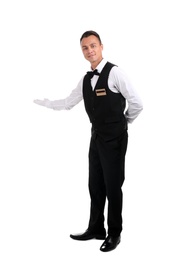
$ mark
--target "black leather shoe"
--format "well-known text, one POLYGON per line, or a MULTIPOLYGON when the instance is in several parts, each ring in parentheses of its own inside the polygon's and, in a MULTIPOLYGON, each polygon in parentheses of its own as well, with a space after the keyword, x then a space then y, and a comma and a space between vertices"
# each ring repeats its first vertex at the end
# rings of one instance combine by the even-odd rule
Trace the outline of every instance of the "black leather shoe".
POLYGON ((71 234, 70 236, 72 239, 84 241, 86 240, 95 239, 104 240, 106 236, 106 232, 105 231, 101 233, 94 233, 91 231, 87 229, 84 233, 80 234, 74 235, 71 234))
POLYGON ((108 235, 103 244, 101 245, 100 250, 103 252, 107 252, 115 249, 120 242, 121 239, 119 235, 119 237, 115 237, 108 235))

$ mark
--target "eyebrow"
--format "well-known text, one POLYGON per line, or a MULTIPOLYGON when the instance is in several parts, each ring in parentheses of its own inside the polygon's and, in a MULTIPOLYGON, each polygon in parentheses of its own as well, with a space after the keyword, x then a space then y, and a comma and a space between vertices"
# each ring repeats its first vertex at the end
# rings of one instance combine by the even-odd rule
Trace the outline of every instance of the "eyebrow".
MULTIPOLYGON (((94 42, 90 44, 89 45, 89 46, 98 44, 94 42)), ((82 48, 88 47, 86 45, 82 45, 82 48)))

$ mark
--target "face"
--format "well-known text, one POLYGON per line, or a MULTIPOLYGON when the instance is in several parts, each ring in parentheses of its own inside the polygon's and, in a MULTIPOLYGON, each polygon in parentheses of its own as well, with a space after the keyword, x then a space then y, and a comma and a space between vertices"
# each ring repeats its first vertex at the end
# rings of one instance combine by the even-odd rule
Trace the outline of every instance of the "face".
POLYGON ((92 68, 95 69, 102 59, 103 58, 102 55, 103 45, 101 44, 100 43, 97 37, 93 35, 91 35, 91 36, 83 38, 81 42, 81 46, 83 54, 86 60, 88 60, 90 63, 92 68))

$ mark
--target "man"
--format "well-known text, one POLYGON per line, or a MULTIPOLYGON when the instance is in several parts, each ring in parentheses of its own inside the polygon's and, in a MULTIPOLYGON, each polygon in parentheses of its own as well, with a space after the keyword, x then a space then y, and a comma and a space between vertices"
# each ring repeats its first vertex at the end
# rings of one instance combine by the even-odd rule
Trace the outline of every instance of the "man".
POLYGON ((71 238, 78 240, 101 239, 105 240, 99 249, 104 252, 115 249, 120 242, 122 229, 122 187, 124 180, 124 173, 125 157, 127 146, 128 136, 127 129, 128 123, 132 123, 143 109, 142 102, 124 72, 117 66, 105 60, 102 55, 103 45, 99 35, 93 31, 87 31, 81 36, 80 43, 84 58, 89 61, 91 66, 91 71, 87 72, 85 76, 80 81, 77 86, 67 98, 59 100, 51 101, 47 99, 33 101, 37 104, 57 110, 70 109, 83 99, 86 111, 89 117, 92 126, 91 137, 89 152, 89 189, 91 201, 90 213, 90 217, 87 230, 83 234, 70 235, 71 238), (108 226, 107 235, 104 225, 104 210, 106 198, 108 202, 108 211, 107 222, 108 226))

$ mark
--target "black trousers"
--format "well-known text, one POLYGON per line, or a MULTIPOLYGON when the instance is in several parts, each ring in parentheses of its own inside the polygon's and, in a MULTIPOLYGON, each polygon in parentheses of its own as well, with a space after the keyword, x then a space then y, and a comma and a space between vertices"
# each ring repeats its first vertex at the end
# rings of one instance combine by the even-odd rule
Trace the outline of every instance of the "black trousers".
POLYGON ((108 230, 108 234, 114 236, 119 236, 122 230, 122 204, 123 200, 122 187, 125 177, 124 170, 125 172, 125 157, 127 146, 128 138, 128 134, 126 130, 122 135, 110 141, 104 141, 99 135, 95 135, 91 137, 89 153, 89 189, 91 201, 90 216, 88 229, 94 232, 102 232, 104 229, 104 211, 106 199, 107 197, 108 205, 108 213, 107 220, 108 230))

